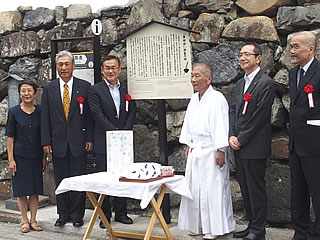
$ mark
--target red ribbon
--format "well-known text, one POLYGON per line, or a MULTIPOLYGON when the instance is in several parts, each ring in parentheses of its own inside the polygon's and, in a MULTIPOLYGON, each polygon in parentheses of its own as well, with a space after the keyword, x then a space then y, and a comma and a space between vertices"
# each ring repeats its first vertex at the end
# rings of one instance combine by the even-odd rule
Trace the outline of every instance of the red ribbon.
POLYGON ((125 96, 126 104, 125 109, 126 107, 126 112, 128 112, 129 104, 130 99, 131 101, 131 95, 127 94, 125 96))
POLYGON ((313 94, 311 93, 314 91, 314 87, 310 84, 307 84, 304 88, 305 94, 306 92, 308 96, 309 108, 313 108, 314 106, 313 94))
POLYGON ((242 113, 243 114, 245 114, 247 109, 248 104, 251 100, 252 98, 251 94, 247 93, 244 95, 244 99, 245 103, 242 113))
POLYGON ((77 100, 77 101, 79 104, 80 115, 81 114, 83 114, 83 104, 84 100, 83 97, 79 96, 77 100))

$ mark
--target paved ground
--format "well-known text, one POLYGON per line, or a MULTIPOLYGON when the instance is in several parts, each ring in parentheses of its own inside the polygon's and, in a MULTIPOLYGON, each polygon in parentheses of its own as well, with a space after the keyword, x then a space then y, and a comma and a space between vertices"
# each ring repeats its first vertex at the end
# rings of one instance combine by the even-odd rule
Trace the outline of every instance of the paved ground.
MULTIPOLYGON (((18 222, 20 218, 19 212, 15 211, 8 211, 4 209, 3 202, 0 201, 0 221, 6 220, 6 222, 0 222, 0 240, 44 240, 51 240, 55 239, 64 240, 71 240, 82 239, 92 213, 92 210, 86 210, 85 218, 84 219, 85 225, 80 228, 73 228, 72 223, 68 223, 63 227, 54 227, 54 223, 57 218, 56 210, 55 206, 51 206, 39 209, 38 218, 38 222, 44 229, 44 231, 40 232, 31 231, 25 235, 20 232, 20 225, 12 222, 18 222)), ((146 230, 149 218, 135 215, 129 215, 133 218, 134 224, 130 225, 124 225, 120 223, 112 222, 111 224, 112 228, 122 231, 130 231, 143 233, 146 230)), ((293 231, 289 229, 268 228, 267 231, 266 239, 271 240, 288 240, 292 238, 293 231)), ((169 225, 170 230, 175 240, 199 240, 203 237, 192 237, 188 236, 186 231, 179 230, 177 224, 176 213, 173 213, 173 217, 172 221, 169 225)), ((99 228, 97 219, 90 239, 97 240, 107 239, 108 236, 105 230, 99 228)), ((159 224, 157 221, 153 234, 165 236, 159 224)), ((233 239, 231 234, 218 238, 222 240, 229 240, 233 239)), ((237 229, 244 229, 245 225, 240 225, 237 229)))

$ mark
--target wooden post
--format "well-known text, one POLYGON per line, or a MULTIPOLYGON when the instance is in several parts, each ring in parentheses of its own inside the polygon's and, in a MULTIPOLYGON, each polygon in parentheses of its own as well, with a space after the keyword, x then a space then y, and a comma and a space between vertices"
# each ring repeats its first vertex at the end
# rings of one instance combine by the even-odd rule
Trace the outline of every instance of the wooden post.
MULTIPOLYGON (((165 101, 166 100, 162 99, 161 100, 157 100, 158 118, 159 139, 160 155, 160 163, 163 165, 167 166, 168 164, 168 152, 167 137, 166 116, 166 110, 165 101)), ((161 207, 163 216, 167 224, 171 222, 170 213, 170 195, 166 193, 161 207)))

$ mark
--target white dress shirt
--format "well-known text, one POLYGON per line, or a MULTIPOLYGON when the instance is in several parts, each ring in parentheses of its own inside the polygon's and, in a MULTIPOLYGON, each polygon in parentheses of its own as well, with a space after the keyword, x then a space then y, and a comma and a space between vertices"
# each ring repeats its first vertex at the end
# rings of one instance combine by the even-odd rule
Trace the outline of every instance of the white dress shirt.
POLYGON ((120 105, 120 82, 121 81, 117 80, 117 84, 114 86, 111 84, 105 79, 104 80, 106 83, 109 89, 110 93, 112 97, 116 108, 117 114, 119 117, 120 105))
POLYGON ((245 82, 244 89, 244 93, 246 92, 250 85, 253 80, 258 72, 260 71, 260 67, 259 67, 256 69, 251 73, 247 76, 247 75, 244 76, 245 82))

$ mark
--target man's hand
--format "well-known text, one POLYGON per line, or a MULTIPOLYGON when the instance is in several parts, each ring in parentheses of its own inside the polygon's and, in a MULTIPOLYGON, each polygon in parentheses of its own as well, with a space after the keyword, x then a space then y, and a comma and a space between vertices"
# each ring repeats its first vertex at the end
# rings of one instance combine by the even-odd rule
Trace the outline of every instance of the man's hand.
POLYGON ((86 147, 85 148, 87 152, 88 150, 88 152, 93 150, 93 143, 91 142, 86 142, 86 147))
POLYGON ((189 148, 191 148, 187 145, 186 144, 185 157, 186 161, 188 157, 189 148))
POLYGON ((50 145, 45 145, 44 147, 43 145, 43 150, 45 154, 52 154, 52 146, 50 145))
POLYGON ((11 172, 11 175, 14 176, 15 176, 16 168, 16 162, 13 160, 9 160, 9 168, 11 172))
POLYGON ((241 146, 240 142, 238 141, 237 137, 233 136, 232 135, 229 139, 229 143, 232 149, 237 150, 239 150, 241 146))
POLYGON ((47 166, 47 161, 46 156, 44 153, 42 164, 42 172, 44 172, 46 170, 47 166))
POLYGON ((216 163, 220 168, 224 166, 225 162, 225 153, 219 150, 217 150, 216 153, 216 163))

